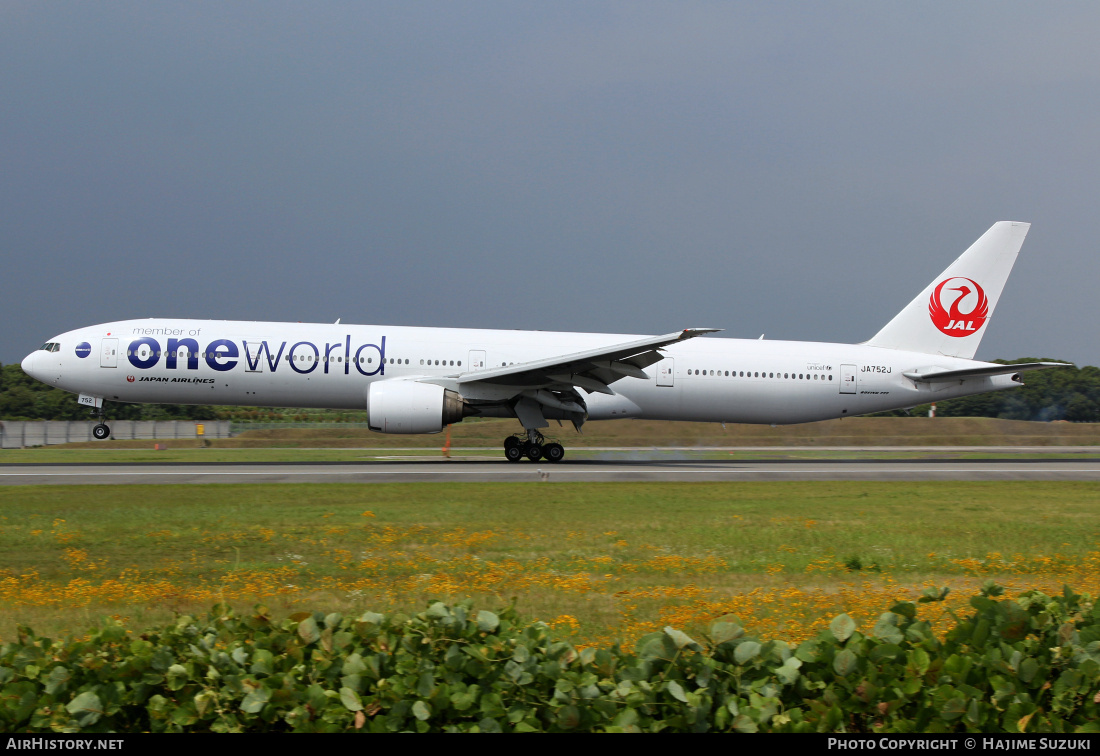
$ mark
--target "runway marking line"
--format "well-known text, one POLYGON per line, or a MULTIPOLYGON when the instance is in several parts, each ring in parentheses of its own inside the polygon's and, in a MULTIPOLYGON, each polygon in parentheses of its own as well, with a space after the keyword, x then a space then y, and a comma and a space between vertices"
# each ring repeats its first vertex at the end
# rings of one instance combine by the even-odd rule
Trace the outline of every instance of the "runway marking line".
MULTIPOLYGON (((49 473, 38 472, 18 473, 0 472, 0 477, 127 477, 160 476, 268 476, 276 475, 315 476, 440 475, 519 475, 530 473, 549 472, 539 468, 514 470, 436 470, 373 471, 363 470, 283 472, 261 471, 189 472, 101 472, 95 471, 83 472, 49 473)), ((717 469, 640 470, 636 468, 582 469, 573 468, 549 468, 561 474, 592 474, 629 473, 645 475, 667 475, 672 473, 693 474, 718 474, 737 475, 766 473, 776 475, 821 474, 828 470, 717 469)), ((868 474, 878 475, 887 472, 954 473, 989 473, 1010 474, 1019 472, 1030 473, 1100 473, 1100 468, 1054 469, 1023 468, 1016 470, 1007 470, 1003 468, 935 468, 915 470, 911 467, 891 468, 881 468, 868 470, 835 470, 834 473, 847 475, 868 474)))

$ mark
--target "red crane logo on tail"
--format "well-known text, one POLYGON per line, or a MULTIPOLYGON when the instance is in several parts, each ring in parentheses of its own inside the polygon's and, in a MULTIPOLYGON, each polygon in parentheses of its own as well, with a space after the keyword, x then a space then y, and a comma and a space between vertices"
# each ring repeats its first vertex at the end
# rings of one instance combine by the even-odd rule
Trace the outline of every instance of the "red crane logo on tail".
POLYGON ((929 302, 929 315, 934 325, 944 334, 954 337, 965 337, 973 334, 982 328, 988 318, 989 309, 987 296, 981 286, 971 279, 963 277, 953 277, 940 282, 935 288, 929 302), (951 292, 960 292, 952 296, 951 292))

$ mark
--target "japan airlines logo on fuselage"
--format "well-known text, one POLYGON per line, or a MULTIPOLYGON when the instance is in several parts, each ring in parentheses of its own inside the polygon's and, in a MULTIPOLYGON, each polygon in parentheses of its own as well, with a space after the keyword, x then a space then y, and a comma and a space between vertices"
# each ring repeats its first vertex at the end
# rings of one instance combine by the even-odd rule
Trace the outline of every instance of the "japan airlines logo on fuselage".
POLYGON ((944 334, 954 337, 965 337, 977 332, 984 324, 988 318, 989 307, 986 295, 981 286, 971 279, 963 277, 953 277, 940 282, 935 288, 929 302, 929 315, 934 325, 944 334))

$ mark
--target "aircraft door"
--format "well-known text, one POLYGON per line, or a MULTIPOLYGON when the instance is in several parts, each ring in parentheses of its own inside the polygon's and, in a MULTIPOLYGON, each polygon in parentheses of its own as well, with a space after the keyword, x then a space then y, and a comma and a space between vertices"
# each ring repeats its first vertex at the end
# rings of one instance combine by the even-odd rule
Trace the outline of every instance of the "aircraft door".
POLYGON ((670 387, 674 386, 674 358, 667 358, 657 363, 657 375, 656 386, 670 387))
POLYGON ((101 339, 101 367, 108 368, 117 368, 117 362, 118 338, 101 339))
POLYGON ((473 371, 485 369, 486 365, 486 352, 483 350, 471 350, 469 353, 468 365, 470 371, 473 371))
POLYGON ((840 394, 856 394, 858 387, 858 373, 856 365, 840 365, 841 373, 840 394))
POLYGON ((242 343, 246 351, 245 358, 245 372, 254 373, 263 373, 265 359, 263 339, 244 339, 242 343))

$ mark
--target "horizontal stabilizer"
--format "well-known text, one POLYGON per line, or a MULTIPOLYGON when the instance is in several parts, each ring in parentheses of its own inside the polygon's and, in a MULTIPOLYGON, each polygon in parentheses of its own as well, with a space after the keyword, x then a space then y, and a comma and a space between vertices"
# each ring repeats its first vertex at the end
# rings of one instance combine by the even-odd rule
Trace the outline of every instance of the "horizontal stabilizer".
POLYGON ((980 367, 960 369, 946 369, 939 367, 923 368, 902 373, 905 377, 917 382, 940 382, 1001 375, 1010 375, 1022 372, 1061 367, 1073 367, 1073 363, 1047 362, 1033 362, 1002 365, 998 364, 984 365, 980 367))

